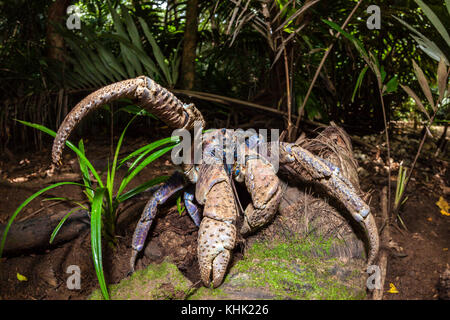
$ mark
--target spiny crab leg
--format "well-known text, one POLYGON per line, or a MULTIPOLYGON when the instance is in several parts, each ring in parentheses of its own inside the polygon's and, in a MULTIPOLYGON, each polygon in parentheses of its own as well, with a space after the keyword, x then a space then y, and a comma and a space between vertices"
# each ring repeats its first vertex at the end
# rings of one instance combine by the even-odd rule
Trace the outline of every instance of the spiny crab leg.
POLYGON ((342 202, 342 203, 348 210, 355 220, 361 224, 367 233, 370 248, 369 252, 367 265, 372 265, 378 253, 379 247, 379 240, 377 228, 369 207, 359 196, 350 182, 341 174, 340 169, 329 162, 294 144, 280 143, 280 164, 287 164, 296 171, 301 174, 302 168, 308 172, 312 179, 316 179, 325 187, 328 192, 342 202))
POLYGON ((194 126, 194 122, 201 121, 203 128, 205 124, 201 113, 197 110, 193 104, 184 104, 169 91, 158 84, 148 77, 140 76, 140 77, 115 83, 104 87, 94 92, 89 95, 76 105, 66 117, 60 127, 55 138, 52 151, 52 159, 54 164, 59 164, 66 141, 73 130, 84 117, 90 112, 105 104, 121 98, 128 98, 136 101, 142 107, 155 115, 169 126, 175 128, 184 128, 190 131, 194 126))
POLYGON ((133 273, 137 255, 143 248, 148 232, 157 213, 158 206, 164 203, 174 194, 186 186, 186 183, 184 177, 180 172, 176 171, 151 197, 144 209, 134 232, 132 243, 132 252, 130 260, 130 269, 129 274, 133 273))

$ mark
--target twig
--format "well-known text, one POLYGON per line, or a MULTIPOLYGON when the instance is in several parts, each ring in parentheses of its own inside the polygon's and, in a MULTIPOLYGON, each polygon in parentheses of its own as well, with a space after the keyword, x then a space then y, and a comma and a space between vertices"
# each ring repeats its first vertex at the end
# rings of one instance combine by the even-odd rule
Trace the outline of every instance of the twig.
POLYGON ((379 93, 382 107, 383 117, 385 128, 386 143, 387 149, 387 153, 388 175, 388 195, 387 210, 388 215, 390 211, 391 199, 391 161, 390 152, 389 129, 387 122, 386 113, 383 96, 382 89, 383 85, 379 82, 378 81, 379 93))
POLYGON ((289 141, 291 141, 293 132, 292 127, 292 123, 291 119, 292 115, 291 109, 292 111, 292 106, 290 84, 289 69, 287 57, 286 46, 284 45, 283 44, 284 48, 283 47, 284 59, 285 70, 286 82, 287 99, 288 117, 288 125, 287 129, 288 133, 287 134, 289 141))
MULTIPOLYGON (((390 238, 390 230, 388 210, 387 189, 386 186, 382 188, 381 201, 381 206, 382 210, 381 211, 383 222, 384 227, 381 234, 381 243, 384 244, 388 243, 390 238)), ((380 271, 381 271, 380 278, 380 289, 375 289, 373 293, 372 300, 382 300, 383 297, 384 285, 386 277, 387 265, 387 259, 388 251, 386 250, 384 245, 381 246, 382 249, 380 253, 379 263, 380 271)))

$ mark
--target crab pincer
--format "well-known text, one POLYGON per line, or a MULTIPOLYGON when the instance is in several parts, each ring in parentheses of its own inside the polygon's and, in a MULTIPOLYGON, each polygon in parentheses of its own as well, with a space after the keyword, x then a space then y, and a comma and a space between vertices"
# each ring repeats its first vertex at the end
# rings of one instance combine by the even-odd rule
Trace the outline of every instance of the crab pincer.
POLYGON ((201 275, 201 278, 205 286, 210 286, 217 287, 222 283, 236 240, 236 229, 235 224, 238 214, 229 176, 226 173, 223 164, 204 164, 200 170, 199 175, 199 180, 196 186, 196 199, 200 204, 204 204, 203 217, 198 234, 198 256, 201 275))

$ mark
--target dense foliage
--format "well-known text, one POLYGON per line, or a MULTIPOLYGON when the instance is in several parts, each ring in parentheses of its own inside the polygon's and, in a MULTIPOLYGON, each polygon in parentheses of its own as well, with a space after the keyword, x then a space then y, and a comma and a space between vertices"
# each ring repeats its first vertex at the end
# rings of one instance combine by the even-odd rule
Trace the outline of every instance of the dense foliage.
MULTIPOLYGON (((72 2, 81 9, 81 30, 69 30, 65 23, 69 17, 65 12, 56 20, 49 21, 57 2, 71 3, 65 0, 49 1, 17 1, 0 1, 0 67, 1 84, 0 135, 1 148, 13 148, 21 142, 40 142, 39 136, 29 139, 33 131, 25 132, 12 119, 17 118, 43 124, 55 129, 75 102, 91 90, 112 82, 142 74, 150 76, 167 87, 179 88, 182 75, 180 64, 186 25, 187 1, 87 0, 72 2), (49 51, 50 39, 57 33, 63 40, 63 58, 54 60, 49 51), (55 33, 49 33, 50 25, 54 26, 55 33)), ((324 65, 305 108, 306 118, 327 122, 333 119, 351 132, 362 133, 382 131, 384 127, 374 74, 367 71, 355 95, 354 89, 365 63, 352 43, 345 36, 336 40, 332 30, 322 19, 342 25, 358 1, 276 0, 211 1, 198 0, 198 38, 196 48, 195 81, 194 90, 255 102, 297 116, 301 105, 326 48, 334 42, 333 48, 324 65)), ((435 43, 445 56, 450 57, 450 46, 419 6, 417 1, 408 0, 384 1, 378 1, 381 14, 381 29, 369 30, 365 24, 370 15, 366 10, 369 4, 362 2, 346 27, 346 31, 361 42, 379 61, 389 78, 396 77, 399 82, 420 93, 412 66, 412 58, 420 65, 428 79, 434 79, 437 62, 421 49, 411 35, 412 27, 435 43)), ((400 89, 384 96, 389 118, 421 119, 424 115, 412 106, 406 93, 400 89)), ((430 0, 425 2, 449 31, 449 15, 445 0, 430 0)), ((229 113, 231 109, 216 103, 210 103, 208 108, 216 108, 219 113, 229 113)), ((447 112, 441 112, 436 120, 444 120, 447 112)))

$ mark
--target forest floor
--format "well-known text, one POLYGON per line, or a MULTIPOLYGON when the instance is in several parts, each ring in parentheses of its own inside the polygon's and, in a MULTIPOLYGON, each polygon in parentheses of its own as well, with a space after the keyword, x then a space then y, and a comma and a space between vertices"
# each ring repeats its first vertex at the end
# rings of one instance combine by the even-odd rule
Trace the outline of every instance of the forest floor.
MULTIPOLYGON (((449 153, 435 157, 436 144, 430 141, 425 147, 407 190, 408 199, 399 211, 407 230, 395 221, 390 225, 392 239, 397 245, 397 250, 391 250, 388 259, 387 274, 383 299, 439 299, 438 286, 440 276, 450 265, 450 216, 443 215, 436 204, 441 197, 450 202, 449 153), (391 283, 399 293, 389 293, 391 283)), ((89 232, 87 228, 77 239, 46 249, 34 252, 25 252, 0 259, 0 299, 86 299, 98 285, 91 257, 89 232), (81 271, 81 290, 69 290, 65 284, 71 274, 67 272, 69 265, 78 265, 81 271), (19 281, 18 275, 26 276, 27 281, 19 281)), ((185 212, 180 215, 174 201, 170 201, 162 209, 152 228, 148 245, 137 265, 138 270, 151 263, 159 263, 169 255, 182 272, 195 284, 199 279, 196 252, 197 229, 185 212)), ((21 184, 14 184, 6 182, 36 172, 43 172, 50 163, 50 144, 38 152, 28 152, 14 155, 15 159, 0 158, 0 224, 5 224, 11 215, 24 200, 43 186, 25 187, 21 184)), ((378 134, 359 138, 360 143, 354 143, 355 156, 360 166, 358 170, 363 191, 370 193, 369 202, 379 227, 381 226, 380 201, 382 188, 387 185, 387 173, 382 152, 384 135, 378 134)), ((117 283, 127 276, 130 253, 130 246, 134 225, 146 201, 140 201, 132 208, 135 212, 132 222, 118 229, 118 243, 115 249, 105 247, 106 282, 117 283)), ((409 129, 397 124, 391 135, 392 181, 392 202, 394 197, 399 163, 409 166, 418 148, 419 137, 409 134, 409 129)), ((88 158, 92 159, 95 167, 106 167, 110 146, 107 138, 93 137, 85 142, 88 158)), ((170 161, 170 154, 166 154, 143 171, 132 186, 142 183, 151 178, 164 174, 169 174, 175 169, 170 161)), ((18 221, 65 209, 63 204, 53 205, 41 198, 33 201, 19 214, 18 221)), ((64 186, 50 191, 48 197, 53 196, 83 199, 83 193, 75 186, 64 186)), ((78 172, 75 155, 67 150, 64 157, 64 170, 68 172, 78 172)), ((130 152, 147 143, 144 138, 126 139, 126 151, 130 152)), ((163 130, 151 140, 170 135, 169 131, 163 130)))

